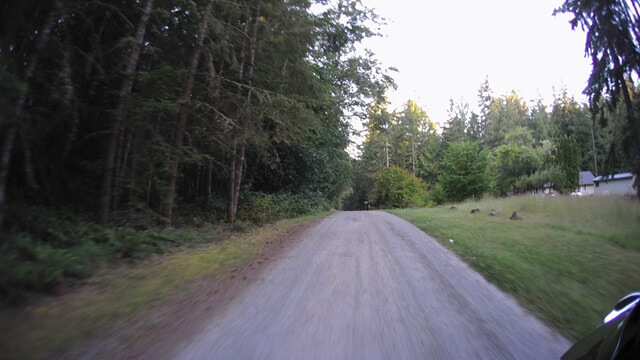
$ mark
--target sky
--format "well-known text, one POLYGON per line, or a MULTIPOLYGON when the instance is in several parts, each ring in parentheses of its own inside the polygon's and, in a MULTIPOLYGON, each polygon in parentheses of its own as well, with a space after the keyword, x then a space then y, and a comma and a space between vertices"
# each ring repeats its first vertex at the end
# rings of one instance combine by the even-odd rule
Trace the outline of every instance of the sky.
POLYGON ((586 100, 582 93, 591 70, 590 61, 584 57, 585 33, 579 29, 572 31, 569 22, 571 16, 563 14, 552 16, 553 10, 562 4, 564 0, 541 0, 527 1, 505 0, 460 0, 438 1, 394 0, 365 0, 362 2, 387 20, 380 30, 384 36, 365 40, 362 45, 373 51, 384 67, 396 67, 400 72, 392 74, 399 89, 388 94, 392 109, 399 109, 409 99, 414 100, 426 110, 432 121, 442 123, 446 122, 450 99, 468 102, 471 110, 477 110, 477 91, 487 75, 495 97, 515 90, 529 104, 541 96, 547 105, 553 100, 553 89, 563 87, 580 102, 586 100))

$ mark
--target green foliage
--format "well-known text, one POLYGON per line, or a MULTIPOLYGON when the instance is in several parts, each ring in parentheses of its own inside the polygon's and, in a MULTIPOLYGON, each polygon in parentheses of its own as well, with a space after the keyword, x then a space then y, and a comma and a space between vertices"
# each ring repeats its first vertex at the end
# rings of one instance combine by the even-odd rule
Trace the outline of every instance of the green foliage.
POLYGON ((372 173, 371 169, 367 168, 366 164, 364 160, 356 161, 358 160, 353 160, 354 174, 351 186, 344 199, 342 206, 342 210, 366 210, 365 202, 369 202, 370 198, 370 192, 373 187, 375 179, 375 175, 372 173))
MULTIPOLYGON (((361 148, 362 152, 361 158, 354 166, 354 180, 351 193, 345 205, 346 209, 363 209, 365 201, 370 200, 374 203, 376 195, 370 192, 374 189, 378 173, 390 167, 404 168, 411 174, 420 178, 428 184, 433 184, 437 183, 439 160, 442 154, 442 143, 437 133, 435 124, 431 121, 426 112, 413 101, 407 101, 401 111, 389 112, 386 108, 386 100, 382 99, 379 103, 369 108, 367 121, 365 125, 367 129, 367 135, 361 148)), ((408 200, 397 201, 397 205, 390 205, 390 201, 384 200, 385 206, 407 206, 401 204, 408 200)), ((429 203, 430 201, 411 200, 412 206, 422 203, 429 203)))
POLYGON ((553 122, 553 133, 554 143, 558 139, 566 137, 574 140, 579 159, 578 166, 580 170, 589 170, 597 174, 594 162, 594 155, 602 165, 602 159, 598 159, 598 155, 594 153, 594 146, 605 148, 611 139, 604 140, 601 133, 596 139, 592 138, 592 134, 595 135, 594 127, 596 126, 586 104, 580 104, 572 97, 568 96, 565 89, 561 89, 560 94, 556 94, 552 107, 551 118, 553 122))
MULTIPOLYGON (((362 112, 372 100, 380 97, 394 82, 372 53, 353 51, 361 40, 376 35, 373 28, 379 24, 378 16, 361 1, 322 2, 317 8, 312 1, 277 2, 271 1, 125 1, 106 6, 100 2, 77 0, 38 3, 32 0, 3 10, 0 26, 0 125, 9 120, 20 124, 17 144, 0 158, 11 157, 7 187, 0 186, 8 202, 72 209, 91 218, 104 214, 109 224, 119 226, 122 215, 145 209, 145 214, 168 214, 167 207, 172 209, 174 224, 217 222, 220 202, 228 202, 232 154, 243 149, 242 189, 263 193, 320 194, 336 205, 351 184, 351 163, 346 149, 350 142, 349 116, 362 112), (15 119, 18 93, 26 95, 21 119, 15 119), (31 79, 23 79, 29 66, 34 65, 31 79), (209 205, 214 206, 213 217, 206 214, 209 205), (208 24, 204 24, 206 8, 210 10, 208 24), (201 27, 206 31, 205 37, 198 35, 201 27)), ((156 215, 152 222, 166 219, 156 215)))
POLYGON ((444 153, 443 141, 434 134, 429 134, 422 143, 418 152, 417 167, 416 175, 422 179, 428 184, 437 184, 440 171, 440 162, 444 153))
POLYGON ((523 175, 514 182, 512 188, 515 193, 522 193, 536 189, 542 189, 547 183, 556 184, 558 179, 563 175, 559 167, 552 165, 545 169, 537 170, 530 175, 523 175))
POLYGON ((577 145, 572 139, 565 137, 558 139, 554 153, 555 162, 559 169, 560 176, 554 180, 554 184, 557 189, 565 193, 570 192, 577 188, 579 184, 578 174, 580 170, 578 166, 579 162, 579 157, 577 145))
MULTIPOLYGON (((633 158, 629 156, 627 150, 632 144, 625 140, 632 130, 626 122, 627 112, 622 104, 605 112, 607 123, 604 128, 595 126, 589 114, 588 106, 579 103, 562 88, 555 94, 552 106, 547 106, 539 98, 530 109, 515 91, 497 98, 493 96, 487 79, 478 91, 480 114, 469 113, 468 104, 450 101, 449 117, 440 135, 433 131, 428 120, 413 133, 402 123, 407 121, 411 102, 401 111, 388 112, 384 101, 370 108, 366 124, 367 136, 362 147, 361 163, 363 170, 371 176, 387 166, 398 166, 409 170, 429 184, 429 201, 437 203, 463 199, 467 194, 458 195, 465 186, 452 190, 452 184, 461 184, 462 178, 453 181, 451 176, 442 176, 451 169, 445 170, 445 155, 449 146, 471 140, 481 145, 477 150, 486 149, 490 160, 489 188, 493 194, 501 196, 527 192, 552 183, 556 189, 566 193, 576 188, 579 171, 590 170, 595 174, 626 172, 633 168, 633 158), (416 149, 415 170, 413 166, 412 149, 416 149), (412 146, 417 138, 417 146, 412 146)), ((363 202, 373 185, 362 177, 354 189, 359 187, 359 203, 363 202)), ((640 91, 631 86, 633 102, 640 103, 640 91)))
MULTIPOLYGON (((182 209, 177 222, 184 228, 166 228, 150 227, 142 215, 128 214, 127 220, 122 220, 125 225, 118 227, 104 227, 67 211, 55 211, 44 207, 12 205, 10 220, 13 227, 0 238, 0 303, 14 303, 20 301, 25 292, 49 292, 72 281, 86 278, 94 274, 103 266, 110 263, 131 262, 146 258, 152 254, 160 254, 181 246, 190 246, 216 240, 216 236, 207 225, 224 219, 225 207, 223 200, 214 197, 201 208, 194 206, 182 209)), ((257 224, 301 216, 314 212, 331 210, 334 205, 320 193, 276 194, 243 192, 238 218, 245 224, 257 224)))
POLYGON ((427 195, 425 183, 411 174, 408 170, 396 167, 392 167, 379 172, 376 177, 372 192, 372 202, 381 208, 404 208, 412 206, 423 206, 427 205, 427 195))
POLYGON ((442 190, 447 200, 452 201, 460 201, 472 197, 481 197, 485 192, 489 190, 490 182, 490 177, 488 151, 480 148, 479 144, 471 142, 462 142, 458 143, 454 143, 445 151, 442 163, 442 174, 440 177, 440 183, 442 186, 442 190))
POLYGON ((535 141, 541 142, 549 139, 552 130, 551 117, 546 106, 540 97, 531 109, 530 116, 526 119, 525 126, 526 128, 531 130, 531 133, 535 141))
POLYGON ((287 193, 277 194, 273 194, 254 192, 245 192, 241 194, 241 203, 238 212, 238 220, 260 224, 288 218, 296 217, 319 211, 327 211, 333 208, 332 204, 321 193, 313 193, 291 194, 287 193))
POLYGON ((514 185, 519 178, 529 176, 541 167, 543 163, 544 155, 543 149, 539 147, 532 147, 533 140, 528 129, 517 127, 506 135, 506 144, 501 145, 495 149, 495 153, 493 161, 493 165, 495 173, 496 189, 499 194, 503 195, 514 191, 514 185))
POLYGON ((178 229, 174 228, 139 230, 129 227, 108 228, 93 223, 64 211, 54 211, 42 207, 24 206, 13 206, 11 214, 12 230, 2 235, 2 245, 0 256, 0 303, 12 303, 18 301, 26 291, 49 292, 71 280, 87 278, 95 273, 103 265, 110 262, 140 260, 152 254, 162 253, 179 245, 189 245, 211 241, 212 235, 190 229, 178 229))
MULTIPOLYGON (((607 1, 566 0, 562 6, 555 10, 554 13, 570 13, 574 16, 570 22, 573 29, 580 27, 586 31, 585 52, 591 59, 593 67, 584 92, 589 98, 592 114, 599 117, 602 125, 606 125, 608 114, 618 107, 618 104, 623 104, 625 111, 626 129, 619 138, 615 138, 611 144, 618 143, 624 143, 624 153, 630 162, 628 170, 640 175, 640 114, 638 107, 637 75, 640 71, 640 17, 637 1, 612 0, 607 1)), ((636 176, 637 195, 640 196, 640 176, 636 176)))
POLYGON ((494 98, 491 103, 487 116, 487 121, 485 139, 485 144, 492 149, 504 144, 508 133, 519 127, 523 126, 528 116, 528 108, 524 100, 516 92, 512 92, 499 98, 494 98))
POLYGON ((441 183, 437 183, 437 184, 428 190, 427 197, 428 201, 427 205, 437 204, 441 204, 447 201, 448 199, 443 187, 441 183))
MULTIPOLYGON (((453 100, 450 100, 449 117, 442 131, 442 138, 445 145, 448 146, 452 143, 465 141, 468 140, 467 126, 469 125, 469 108, 468 104, 464 103, 455 104, 453 100)), ((477 131, 477 129, 473 129, 473 131, 477 131)))

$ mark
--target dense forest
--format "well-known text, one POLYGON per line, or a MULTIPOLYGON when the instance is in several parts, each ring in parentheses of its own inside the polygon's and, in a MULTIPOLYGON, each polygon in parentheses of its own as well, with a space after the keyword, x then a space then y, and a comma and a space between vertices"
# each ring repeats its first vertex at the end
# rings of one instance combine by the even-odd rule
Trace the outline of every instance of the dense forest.
POLYGON ((426 206, 490 194, 500 196, 522 193, 551 182, 562 193, 576 189, 579 170, 589 170, 598 175, 627 171, 640 173, 640 91, 636 83, 640 72, 638 14, 635 1, 594 2, 569 0, 556 11, 575 15, 570 26, 587 30, 586 52, 594 66, 585 92, 589 103, 581 104, 560 87, 551 105, 535 99, 527 102, 516 93, 494 94, 488 79, 479 86, 476 113, 467 103, 451 101, 448 120, 439 128, 416 102, 408 101, 402 109, 390 109, 385 93, 396 86, 390 74, 360 42, 376 35, 383 20, 360 1, 331 0, 116 0, 3 1, 0 8, 0 248, 0 297, 13 299, 20 290, 48 290, 65 278, 84 278, 95 271, 95 264, 115 258, 140 258, 173 246, 207 240, 191 231, 179 232, 209 224, 261 223, 318 210, 426 206), (366 123, 365 138, 355 159, 348 154, 353 120, 366 123))
POLYGON ((351 183, 351 160, 346 150, 350 134, 349 118, 363 114, 368 104, 394 84, 370 52, 356 51, 356 46, 364 39, 375 35, 380 19, 359 1, 261 0, 115 0, 2 1, 0 24, 0 242, 0 297, 13 296, 16 288, 43 290, 57 285, 62 278, 84 277, 94 272, 98 262, 114 258, 139 258, 172 246, 206 240, 200 236, 171 229, 223 223, 259 223, 337 207, 351 183))
POLYGON ((27 1, 3 5, 1 26, 2 158, 0 173, 0 205, 6 217, 5 204, 34 204, 56 208, 65 207, 87 215, 103 224, 127 223, 133 218, 145 217, 150 223, 170 225, 180 211, 194 205, 203 211, 215 209, 218 216, 234 223, 246 192, 307 194, 335 202, 349 185, 349 158, 345 150, 350 138, 347 117, 362 111, 366 103, 390 85, 390 80, 370 54, 356 55, 355 44, 375 34, 369 27, 377 25, 377 16, 358 2, 266 1, 198 1, 126 0, 113 2, 83 1, 27 1))

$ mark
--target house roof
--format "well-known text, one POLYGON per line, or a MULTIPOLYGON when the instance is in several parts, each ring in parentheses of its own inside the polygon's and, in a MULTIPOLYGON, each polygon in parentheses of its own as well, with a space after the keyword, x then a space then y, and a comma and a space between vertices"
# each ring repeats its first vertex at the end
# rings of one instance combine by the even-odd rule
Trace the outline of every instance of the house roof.
POLYGON ((612 175, 600 176, 594 178, 593 181, 594 182, 606 181, 619 180, 631 178, 633 178, 633 173, 628 172, 626 173, 621 173, 612 175))
POLYGON ((594 180, 594 176, 592 172, 590 171, 580 171, 579 176, 579 181, 580 185, 592 185, 594 180))

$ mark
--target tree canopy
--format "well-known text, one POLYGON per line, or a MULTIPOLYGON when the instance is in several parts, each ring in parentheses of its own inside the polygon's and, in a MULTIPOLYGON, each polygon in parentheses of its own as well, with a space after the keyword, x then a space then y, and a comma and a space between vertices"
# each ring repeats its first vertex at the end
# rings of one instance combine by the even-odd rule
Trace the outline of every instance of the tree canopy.
POLYGON ((378 16, 360 1, 293 1, 247 0, 232 2, 204 1, 126 0, 111 5, 97 0, 29 1, 1 8, 0 29, 0 127, 0 219, 11 204, 24 203, 55 207, 71 207, 92 216, 101 223, 114 224, 128 216, 143 214, 158 223, 171 224, 175 217, 174 210, 198 206, 205 209, 224 201, 227 221, 235 222, 242 191, 277 193, 319 193, 331 201, 337 200, 349 185, 351 164, 346 150, 350 134, 349 116, 360 113, 393 82, 371 53, 355 52, 356 43, 377 34, 370 28, 379 22, 378 16))

